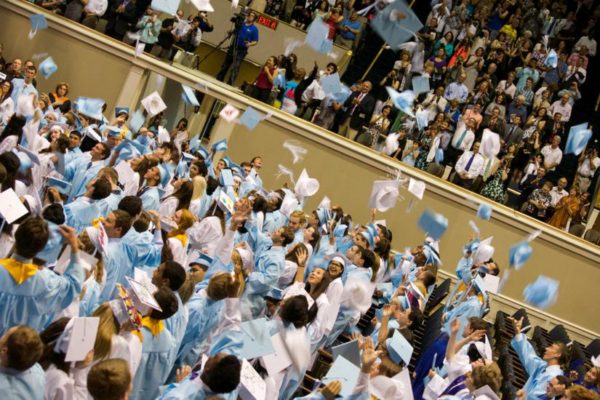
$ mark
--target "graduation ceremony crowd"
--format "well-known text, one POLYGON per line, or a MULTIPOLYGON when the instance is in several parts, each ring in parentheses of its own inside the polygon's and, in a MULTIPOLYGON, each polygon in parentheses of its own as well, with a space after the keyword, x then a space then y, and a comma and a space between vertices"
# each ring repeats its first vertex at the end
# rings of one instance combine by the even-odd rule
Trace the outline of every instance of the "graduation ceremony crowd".
MULTIPOLYGON (((118 105, 110 115, 104 102, 90 93, 71 99, 69 83, 57 81, 53 93, 38 92, 37 79, 51 77, 47 70, 23 54, 0 55, 0 182, 0 396, 9 399, 332 399, 568 399, 600 399, 600 354, 589 360, 573 359, 572 344, 554 340, 541 350, 529 342, 525 318, 510 318, 512 336, 505 347, 515 353, 527 376, 512 398, 503 393, 508 378, 497 361, 500 349, 484 319, 489 312, 488 291, 501 274, 491 243, 475 234, 445 260, 457 259, 456 282, 441 308, 441 326, 411 365, 413 351, 425 340, 420 336, 429 317, 442 260, 438 245, 445 228, 437 217, 423 215, 425 239, 403 237, 376 217, 387 187, 375 187, 370 221, 356 221, 339 205, 324 198, 316 209, 305 208, 305 199, 327 191, 305 172, 280 188, 264 188, 260 170, 270 154, 248 155, 246 160, 230 160, 225 139, 205 148, 196 135, 190 138, 185 117, 168 130, 161 110, 142 99, 143 115, 118 105), (325 354, 333 354, 330 368, 308 388, 305 377, 325 354)), ((566 9, 551 9, 563 29, 544 33, 536 20, 548 2, 503 2, 497 11, 487 9, 488 1, 435 4, 431 19, 419 36, 436 56, 422 71, 434 90, 415 102, 412 112, 427 111, 428 128, 405 128, 406 113, 390 116, 397 104, 385 96, 375 99, 371 82, 360 82, 343 103, 328 95, 300 100, 301 115, 329 128, 338 126, 365 143, 423 169, 440 158, 437 149, 446 141, 444 160, 454 159, 457 183, 472 189, 479 182, 483 195, 494 181, 499 188, 507 182, 511 163, 524 153, 524 170, 513 179, 532 188, 524 210, 541 219, 540 210, 555 209, 542 218, 576 218, 572 198, 581 199, 600 163, 595 148, 583 152, 575 175, 562 178, 559 161, 548 164, 566 140, 568 118, 563 111, 570 107, 572 85, 586 59, 593 36, 587 26, 575 26, 566 9), (497 154, 475 162, 484 128, 494 125, 503 139, 497 154), (559 67, 546 67, 547 47, 535 40, 548 33, 548 47, 556 49, 559 67), (470 18, 486 20, 490 11, 490 27, 471 35, 470 18), (569 29, 583 30, 586 40, 575 46, 564 38, 569 29), (462 38, 455 52, 453 39, 432 35, 446 31, 462 38), (562 194, 574 178, 579 183, 573 194, 562 194), (463 89, 467 79, 478 80, 477 90, 463 89), (455 54, 456 69, 447 65, 445 53, 455 54), (508 85, 497 71, 508 72, 508 85), (531 105, 520 101, 529 94, 531 105)), ((412 56, 404 51, 389 84, 396 90, 410 89, 412 56)), ((529 303, 542 309, 552 302, 554 292, 529 297, 529 303)), ((319 93, 318 78, 304 83, 319 93)), ((511 258, 511 268, 525 262, 511 258)), ((136 1, 119 3, 124 10, 136 1)), ((325 74, 337 72, 332 63, 325 74)))

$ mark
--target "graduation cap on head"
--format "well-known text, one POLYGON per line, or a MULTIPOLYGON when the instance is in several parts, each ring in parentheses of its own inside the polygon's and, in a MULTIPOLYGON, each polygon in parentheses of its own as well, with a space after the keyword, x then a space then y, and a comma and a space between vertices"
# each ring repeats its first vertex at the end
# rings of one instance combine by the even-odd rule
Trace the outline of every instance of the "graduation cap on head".
POLYGON ((200 106, 200 104, 197 99, 193 89, 190 87, 182 84, 182 98, 186 104, 196 107, 200 106))
POLYGON ((335 346, 331 348, 332 357, 334 361, 340 356, 344 357, 346 359, 358 367, 362 366, 361 365, 360 352, 359 344, 357 339, 335 346))
POLYGON ((141 100, 141 104, 149 115, 153 117, 166 109, 167 107, 163 100, 157 91, 155 91, 149 95, 141 100))
POLYGON ((386 340, 386 347, 390 358, 394 363, 399 364, 403 361, 406 366, 409 366, 413 351, 413 347, 399 331, 395 329, 394 334, 391 338, 386 340))
POLYGON ((151 292, 141 283, 127 276, 126 278, 129 284, 130 290, 128 291, 134 304, 136 309, 140 311, 143 314, 145 314, 151 309, 157 310, 162 312, 162 309, 156 300, 151 292))
POLYGON ((318 219, 320 224, 322 225, 326 225, 331 218, 330 215, 329 210, 325 208, 321 207, 315 210, 318 219))
POLYGON ((268 293, 264 297, 272 299, 276 301, 281 301, 283 298, 283 292, 281 289, 272 286, 268 293))
POLYGON ((115 117, 117 117, 121 114, 126 114, 128 118, 129 114, 129 109, 128 107, 118 106, 115 109, 115 117))
POLYGON ((89 353, 94 347, 100 321, 100 317, 75 317, 70 319, 63 331, 56 341, 53 350, 57 353, 61 353, 65 354, 65 362, 70 362, 83 361, 89 353))
POLYGON ((317 179, 309 177, 308 173, 304 168, 302 172, 296 182, 294 189, 296 195, 304 197, 308 197, 312 196, 317 193, 320 187, 320 183, 317 179))
POLYGON ((239 123, 251 130, 255 129, 258 124, 262 119, 262 115, 251 107, 247 107, 246 109, 240 118, 239 123))
POLYGON ((137 330, 141 329, 142 323, 142 315, 139 310, 135 306, 134 301, 126 290, 121 284, 117 283, 118 298, 110 301, 108 303, 120 326, 130 321, 137 330))
POLYGON ((384 212, 394 207, 399 196, 399 182, 396 180, 389 180, 385 181, 374 181, 371 194, 369 200, 369 208, 374 208, 381 212, 384 212))
POLYGON ((214 260, 213 258, 208 255, 204 253, 200 253, 198 257, 195 261, 191 262, 190 265, 195 264, 203 265, 204 266, 209 267, 213 264, 214 260))
POLYGON ((104 100, 95 98, 80 97, 75 101, 76 107, 76 111, 80 114, 87 117, 100 122, 103 118, 102 110, 105 103, 104 100))
POLYGON ((122 132, 121 128, 117 126, 106 126, 107 132, 109 137, 117 137, 122 138, 123 135, 122 132))
POLYGON ((425 232, 435 240, 439 240, 448 228, 448 220, 441 214, 435 213, 428 210, 425 210, 420 217, 418 221, 418 226, 425 232))
POLYGON ((48 57, 39 64, 38 69, 39 73, 46 79, 47 79, 58 70, 58 68, 52 57, 48 57))
POLYGON ((572 154, 579 155, 584 150, 592 135, 591 129, 588 129, 588 123, 585 123, 574 126, 570 128, 568 137, 567 142, 565 148, 565 154, 572 154))
POLYGON ((26 174, 28 170, 32 168, 33 164, 32 160, 23 152, 18 151, 15 149, 13 149, 13 153, 18 157, 20 164, 19 169, 18 167, 18 172, 22 174, 26 174))
POLYGON ((213 144, 211 147, 212 152, 215 153, 219 152, 226 151, 228 147, 227 146, 227 139, 221 139, 213 144))
POLYGON ((31 28, 28 36, 29 38, 30 39, 34 39, 33 38, 37 32, 37 31, 47 29, 48 26, 47 21, 44 15, 42 14, 34 14, 30 16, 30 24, 31 28))
POLYGON ((59 192, 65 195, 69 194, 71 190, 71 183, 68 182, 54 177, 48 177, 46 183, 48 187, 52 187, 56 188, 59 192))
POLYGON ((396 0, 387 5, 383 10, 378 11, 376 15, 371 22, 371 26, 376 33, 385 41, 389 44, 392 49, 396 49, 405 42, 415 35, 423 26, 420 20, 404 0, 396 0))
POLYGON ((558 296, 559 282, 543 275, 540 275, 536 280, 525 287, 523 294, 525 301, 530 304, 541 309, 545 309, 553 305, 556 301, 558 296))
POLYGON ((412 108, 415 98, 415 93, 410 90, 406 90, 400 93, 399 93, 391 87, 387 86, 386 89, 395 107, 409 116, 414 117, 414 114, 412 108))
POLYGON ((483 220, 485 220, 489 221, 491 219, 492 211, 492 207, 486 204, 481 204, 478 209, 477 213, 477 217, 483 220))

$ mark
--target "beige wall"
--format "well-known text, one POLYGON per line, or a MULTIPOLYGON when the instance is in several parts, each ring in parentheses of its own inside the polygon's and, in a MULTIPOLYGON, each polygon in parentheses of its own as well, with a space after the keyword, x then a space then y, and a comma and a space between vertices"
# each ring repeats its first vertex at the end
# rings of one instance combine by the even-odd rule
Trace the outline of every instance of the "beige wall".
POLYGON ((53 58, 58 67, 58 71, 47 80, 41 76, 37 76, 38 90, 47 93, 54 90, 57 83, 63 81, 69 82, 71 87, 69 96, 72 100, 81 95, 88 96, 93 93, 95 97, 104 99, 108 104, 109 111, 113 108, 130 68, 130 64, 125 60, 114 57, 110 57, 103 51, 55 30, 45 30, 39 31, 33 40, 28 40, 27 34, 30 28, 29 20, 27 16, 11 13, 4 9, 0 8, 0 42, 4 44, 4 56, 7 61, 12 58, 19 57, 25 60, 31 58, 34 54, 47 53, 53 58))
MULTIPOLYGON (((267 188, 280 186, 284 181, 275 179, 276 166, 280 163, 294 170, 297 176, 304 165, 321 183, 321 190, 307 202, 306 209, 311 210, 326 195, 353 215, 356 222, 365 222, 368 215, 367 203, 373 181, 394 174, 394 168, 401 168, 405 174, 427 181, 428 187, 424 200, 417 203, 409 214, 405 210, 412 195, 403 190, 404 199, 392 210, 381 215, 394 232, 394 248, 399 249, 422 242, 423 234, 416 226, 416 220, 426 207, 444 214, 450 221, 449 228, 442 240, 441 250, 446 270, 453 271, 462 246, 469 233, 467 221, 475 218, 477 204, 486 200, 410 168, 405 167, 341 138, 303 123, 296 118, 251 101, 238 93, 206 76, 190 74, 147 56, 134 59, 130 48, 59 20, 51 21, 51 30, 40 32, 32 42, 26 39, 29 28, 27 12, 32 6, 13 0, 0 2, 0 42, 4 43, 6 57, 14 54, 29 57, 35 53, 48 52, 56 59, 60 69, 49 81, 39 78, 40 89, 47 90, 64 78, 73 85, 72 97, 83 95, 105 98, 111 108, 116 98, 125 99, 130 95, 134 104, 144 87, 131 90, 130 85, 122 86, 125 80, 139 75, 136 69, 132 74, 129 66, 151 70, 167 78, 193 85, 201 79, 210 95, 240 107, 250 104, 261 112, 273 111, 273 115, 251 132, 238 125, 233 126, 228 155, 239 162, 261 154, 266 160, 261 174, 267 188), (290 154, 282 148, 282 143, 289 139, 299 140, 309 152, 301 164, 293 165, 290 154), (8 6, 13 6, 22 16, 8 11, 8 6)), ((507 269, 508 247, 539 227, 545 232, 533 243, 534 255, 522 271, 512 273, 503 294, 521 301, 523 287, 542 273, 561 281, 558 303, 546 311, 561 318, 600 333, 600 313, 594 308, 597 288, 600 281, 600 253, 599 248, 495 204, 491 222, 477 221, 483 236, 493 235, 497 253, 495 257, 503 270, 507 269)), ((229 131, 217 123, 214 128, 219 134, 228 135, 229 131)), ((178 108, 174 96, 167 106, 178 108)), ((146 80, 139 78, 141 87, 146 80)))

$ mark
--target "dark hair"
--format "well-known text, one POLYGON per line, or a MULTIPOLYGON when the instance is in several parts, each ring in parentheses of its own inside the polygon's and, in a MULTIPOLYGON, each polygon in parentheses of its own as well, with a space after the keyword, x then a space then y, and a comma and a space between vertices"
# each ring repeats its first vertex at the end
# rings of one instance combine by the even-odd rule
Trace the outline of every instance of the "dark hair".
POLYGON ((295 235, 291 228, 287 226, 285 226, 281 228, 281 234, 283 241, 281 246, 285 247, 293 242, 294 240, 295 235))
POLYGON ((103 160, 107 159, 110 155, 111 154, 111 150, 109 146, 105 143, 101 142, 98 144, 102 145, 103 149, 102 156, 102 160, 103 160))
POLYGON ((335 63, 331 62, 327 64, 327 67, 332 67, 334 73, 336 73, 338 71, 338 67, 335 63))
POLYGON ((206 179, 207 184, 206 187, 206 195, 210 197, 219 186, 219 181, 213 177, 209 175, 206 179))
POLYGON ((208 170, 205 162, 201 160, 195 160, 190 164, 197 167, 199 171, 199 175, 206 178, 207 174, 208 174, 208 170))
POLYGON ((43 348, 43 344, 37 332, 30 327, 23 325, 19 325, 10 335, 7 339, 6 343, 7 353, 7 362, 5 366, 22 372, 27 370, 37 363, 42 356, 43 348))
POLYGON ((47 223, 40 217, 33 216, 27 218, 20 224, 15 233, 15 251, 18 255, 29 259, 34 257, 39 252, 44 249, 49 237, 49 231, 47 223))
POLYGON ((241 362, 233 355, 226 355, 216 363, 213 368, 204 369, 201 376, 202 381, 215 393, 228 393, 236 389, 239 385, 241 372, 241 362))
POLYGON ((107 197, 111 194, 112 190, 112 186, 109 180, 105 177, 100 177, 94 182, 92 186, 93 190, 90 197, 94 200, 99 200, 103 199, 107 197))
POLYGON ((160 307, 164 311, 160 311, 153 309, 150 314, 150 317, 159 320, 164 320, 169 318, 175 314, 178 310, 178 303, 177 298, 173 290, 167 287, 160 287, 153 295, 160 307))
POLYGON ((424 320, 424 316, 423 312, 419 309, 417 308, 411 307, 411 312, 409 315, 409 320, 411 323, 409 329, 414 331, 416 330, 420 327, 424 320))
POLYGON ((174 261, 168 261, 163 264, 164 268, 162 274, 163 279, 168 279, 171 290, 176 291, 182 286, 185 281, 186 277, 186 273, 184 268, 178 263, 174 261))
POLYGON ((121 228, 121 237, 125 235, 129 230, 131 228, 132 220, 131 216, 127 212, 117 209, 112 212, 114 215, 116 220, 115 223, 115 228, 121 228))
POLYGON ((296 295, 298 296, 291 297, 284 301, 279 311, 279 315, 282 319, 285 322, 293 324, 296 328, 300 328, 304 326, 308 323, 309 318, 308 313, 308 302, 306 298, 301 295, 296 295))
POLYGON ((3 185, 3 189, 10 188, 15 189, 15 182, 18 171, 21 164, 19 159, 17 155, 11 151, 0 154, 0 162, 4 167, 6 171, 6 177, 3 185))
POLYGON ((139 197, 135 196, 125 196, 119 201, 118 205, 118 209, 127 212, 132 218, 138 216, 142 211, 143 206, 142 201, 139 197))
POLYGON ((487 328, 487 324, 482 318, 476 317, 470 317, 468 321, 470 326, 472 330, 486 330, 487 328))
POLYGON ((58 353, 54 351, 54 347, 58 339, 63 332, 70 319, 67 317, 63 317, 50 324, 44 331, 40 333, 40 338, 44 345, 43 353, 39 361, 39 363, 44 370, 46 370, 53 364, 58 369, 68 374, 70 370, 70 363, 65 362, 66 353, 58 353))
POLYGON ((252 209, 254 213, 261 212, 265 213, 267 212, 268 204, 265 198, 259 195, 255 195, 252 209))
POLYGON ((364 262, 363 267, 366 268, 373 268, 373 267, 375 263, 375 256, 373 252, 371 250, 358 246, 359 250, 361 254, 361 258, 364 262))
POLYGON ((556 378, 560 384, 565 386, 565 388, 569 388, 572 384, 573 382, 567 377, 563 375, 557 375, 556 378))
POLYGON ((47 206, 42 212, 42 217, 47 221, 60 225, 64 224, 66 219, 64 213, 64 209, 60 203, 55 203, 47 206))
MULTIPOLYGON (((133 226, 135 231, 139 233, 145 232, 148 230, 150 223, 150 219, 147 213, 148 212, 142 212, 132 225, 133 226)), ((169 248, 169 246, 163 246, 163 248, 169 248)))
POLYGON ((174 197, 178 200, 178 204, 176 210, 189 209, 190 203, 192 197, 193 191, 193 183, 190 181, 186 181, 169 197, 174 197))

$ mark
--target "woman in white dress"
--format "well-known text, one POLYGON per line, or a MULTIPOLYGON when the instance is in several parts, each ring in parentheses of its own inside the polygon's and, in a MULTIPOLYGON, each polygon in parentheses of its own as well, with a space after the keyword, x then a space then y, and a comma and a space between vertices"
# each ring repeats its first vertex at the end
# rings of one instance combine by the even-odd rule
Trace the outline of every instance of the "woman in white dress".
POLYGON ((177 210, 189 209, 193 191, 193 185, 192 181, 180 180, 174 183, 175 192, 164 199, 163 199, 159 209, 159 214, 164 218, 173 216, 177 210))

